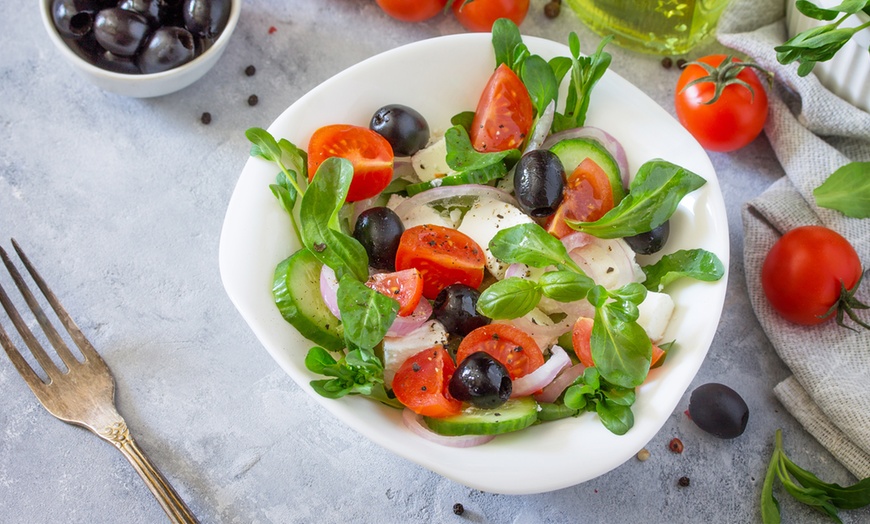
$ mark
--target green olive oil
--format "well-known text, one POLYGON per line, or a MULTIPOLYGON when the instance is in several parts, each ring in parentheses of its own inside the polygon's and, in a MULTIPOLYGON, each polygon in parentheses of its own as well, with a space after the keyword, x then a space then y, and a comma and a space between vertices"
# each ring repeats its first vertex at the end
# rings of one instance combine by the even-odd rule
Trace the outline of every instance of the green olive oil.
POLYGON ((697 44, 714 35, 718 19, 729 0, 566 0, 583 23, 602 36, 613 35, 615 43, 626 48, 642 52, 666 55, 683 55, 697 44))

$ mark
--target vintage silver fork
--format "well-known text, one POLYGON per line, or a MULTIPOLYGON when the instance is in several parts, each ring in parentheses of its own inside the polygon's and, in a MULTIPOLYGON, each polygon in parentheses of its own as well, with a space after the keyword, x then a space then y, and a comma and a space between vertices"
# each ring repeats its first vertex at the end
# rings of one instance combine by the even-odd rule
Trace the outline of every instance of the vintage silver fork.
POLYGON ((114 400, 115 383, 109 368, 80 330, 13 239, 13 247, 32 278, 83 355, 83 361, 76 358, 54 327, 5 251, 0 246, 0 257, 49 341, 67 370, 60 369, 48 355, 21 317, 4 289, 0 285, 0 301, 8 316, 48 379, 44 381, 30 366, 12 342, 0 323, 0 342, 13 364, 42 405, 55 417, 65 422, 84 427, 115 446, 131 464, 144 481, 172 522, 183 523, 199 522, 176 492, 133 440, 125 421, 117 411, 114 400))

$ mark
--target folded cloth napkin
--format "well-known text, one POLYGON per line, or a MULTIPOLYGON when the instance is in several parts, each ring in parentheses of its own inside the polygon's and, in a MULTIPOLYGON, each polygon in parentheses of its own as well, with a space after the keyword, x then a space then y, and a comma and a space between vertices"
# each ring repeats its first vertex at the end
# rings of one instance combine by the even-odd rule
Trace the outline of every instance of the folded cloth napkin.
MULTIPOLYGON (((870 477, 870 332, 852 324, 858 331, 851 331, 831 322, 811 327, 795 325, 779 317, 769 306, 762 291, 760 275, 764 258, 781 234, 797 226, 812 224, 823 225, 840 233, 853 244, 866 270, 870 265, 870 219, 852 219, 832 210, 816 207, 812 192, 835 170, 850 161, 870 161, 870 114, 846 102, 823 87, 812 74, 802 78, 797 75, 797 64, 783 66, 776 61, 774 47, 786 41, 785 5, 789 0, 732 0, 719 23, 718 39, 721 44, 743 53, 774 74, 775 81, 770 98, 770 112, 765 132, 786 175, 744 206, 744 260, 747 285, 754 311, 774 348, 794 375, 773 388, 776 396, 793 416, 857 478, 870 477)), ((868 304, 870 280, 869 274, 856 296, 868 304)), ((864 311, 857 314, 870 323, 870 314, 864 311)))

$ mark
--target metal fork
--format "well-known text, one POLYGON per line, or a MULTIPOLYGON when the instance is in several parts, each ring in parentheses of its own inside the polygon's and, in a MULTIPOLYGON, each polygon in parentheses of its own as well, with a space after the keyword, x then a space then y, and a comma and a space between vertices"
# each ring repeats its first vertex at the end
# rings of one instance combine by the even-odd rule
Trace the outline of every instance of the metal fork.
POLYGON ((173 488, 153 465, 133 439, 124 420, 117 411, 114 400, 115 381, 107 365, 83 334, 13 239, 13 247, 34 281, 83 355, 83 362, 76 358, 56 330, 5 251, 0 246, 0 256, 9 273, 67 371, 61 370, 48 355, 21 317, 4 289, 0 285, 0 302, 14 326, 47 376, 47 382, 38 376, 22 356, 0 324, 0 342, 13 364, 42 405, 55 417, 65 422, 84 427, 116 447, 132 465, 165 511, 171 522, 194 523, 198 521, 173 488))

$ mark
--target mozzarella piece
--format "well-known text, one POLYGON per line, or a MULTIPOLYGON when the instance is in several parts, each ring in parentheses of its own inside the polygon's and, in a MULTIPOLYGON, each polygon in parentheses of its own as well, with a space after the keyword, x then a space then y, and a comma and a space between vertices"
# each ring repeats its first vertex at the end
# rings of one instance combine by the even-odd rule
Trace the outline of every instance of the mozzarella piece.
POLYGON ((672 298, 666 293, 655 292, 649 291, 645 299, 639 306, 639 317, 637 321, 641 328, 642 326, 653 343, 659 343, 663 338, 666 330, 674 311, 675 306, 672 298))
MULTIPOLYGON (((406 230, 419 225, 430 224, 453 228, 454 224, 450 219, 428 206, 418 206, 406 214, 406 216, 399 216, 406 230)), ((394 194, 389 197, 386 207, 394 210, 407 198, 394 194)))
POLYGON ((498 279, 503 279, 508 265, 495 258, 489 250, 489 243, 499 231, 516 225, 534 222, 531 218, 515 206, 492 198, 480 198, 468 211, 457 229, 471 238, 481 247, 485 250, 487 270, 498 279))
POLYGON ((447 150, 445 138, 442 136, 423 149, 414 154, 411 158, 412 165, 417 176, 421 182, 428 182, 455 173, 448 165, 446 160, 447 150))
POLYGON ((419 352, 437 345, 446 345, 448 341, 448 335, 442 324, 434 319, 427 322, 407 335, 399 337, 385 337, 383 341, 384 363, 384 380, 386 385, 390 387, 397 371, 406 360, 419 352))

